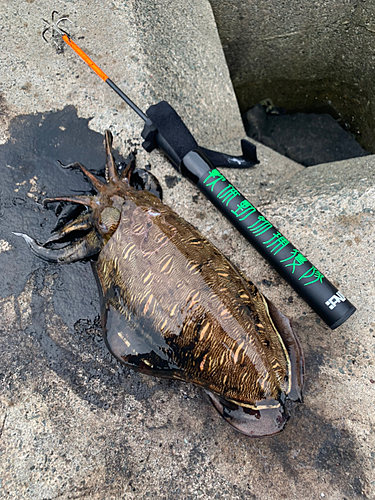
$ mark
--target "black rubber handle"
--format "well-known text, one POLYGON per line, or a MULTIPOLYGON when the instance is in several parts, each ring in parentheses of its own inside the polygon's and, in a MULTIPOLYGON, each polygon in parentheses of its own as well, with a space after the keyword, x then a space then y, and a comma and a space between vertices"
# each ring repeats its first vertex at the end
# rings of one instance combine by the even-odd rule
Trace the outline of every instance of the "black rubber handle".
MULTIPOLYGON (((142 146, 146 151, 150 152, 156 148, 161 149, 171 162, 174 167, 178 170, 182 159, 188 152, 197 148, 198 144, 181 118, 175 110, 166 101, 162 101, 149 107, 147 111, 147 117, 142 134, 144 141, 142 146)), ((245 140, 241 140, 242 156, 235 156, 203 148, 198 149, 203 151, 215 167, 242 168, 249 168, 258 163, 256 152, 256 146, 245 140)))
POLYGON ((218 171, 199 148, 186 154, 180 165, 180 172, 197 186, 200 190, 278 272, 313 309, 331 329, 338 327, 357 310, 336 287, 289 241, 218 171))

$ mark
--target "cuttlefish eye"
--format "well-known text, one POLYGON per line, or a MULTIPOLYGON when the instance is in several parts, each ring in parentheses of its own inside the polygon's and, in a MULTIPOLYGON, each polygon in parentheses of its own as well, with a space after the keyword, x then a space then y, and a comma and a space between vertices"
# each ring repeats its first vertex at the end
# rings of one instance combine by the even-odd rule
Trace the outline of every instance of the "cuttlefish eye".
POLYGON ((106 207, 100 214, 99 226, 101 231, 107 234, 112 235, 116 229, 119 223, 121 214, 119 210, 113 207, 106 207))

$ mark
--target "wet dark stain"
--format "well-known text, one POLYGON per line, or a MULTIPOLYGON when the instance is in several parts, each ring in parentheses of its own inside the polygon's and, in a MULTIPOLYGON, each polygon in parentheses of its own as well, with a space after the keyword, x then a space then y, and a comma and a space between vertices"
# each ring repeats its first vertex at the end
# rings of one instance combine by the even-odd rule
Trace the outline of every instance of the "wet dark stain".
MULTIPOLYGON (((283 432, 271 438, 256 440, 247 439, 245 443, 247 451, 241 446, 243 437, 234 430, 225 428, 225 422, 215 422, 204 412, 205 421, 204 426, 208 434, 220 436, 220 441, 216 443, 219 453, 228 468, 238 467, 246 459, 248 468, 252 471, 253 482, 258 480, 268 484, 271 490, 278 489, 278 498, 290 498, 287 485, 279 484, 280 475, 278 471, 283 470, 283 477, 288 477, 297 484, 306 484, 306 470, 314 470, 314 476, 310 476, 310 480, 321 480, 342 492, 342 497, 364 499, 369 486, 363 467, 363 460, 359 443, 353 435, 345 429, 334 425, 303 404, 292 406, 290 420, 283 432)), ((201 466, 206 469, 205 456, 201 448, 195 446, 190 452, 186 465, 187 469, 186 473, 194 477, 201 466)), ((199 443, 202 438, 197 434, 191 441, 199 443)))
MULTIPOLYGON (((55 372, 80 398, 96 408, 111 409, 120 409, 123 400, 132 395, 138 400, 149 401, 152 396, 161 387, 156 383, 152 385, 144 383, 142 376, 123 366, 111 356, 101 336, 100 319, 98 314, 99 304, 93 310, 96 316, 80 319, 72 326, 72 316, 66 324, 55 313, 56 309, 55 305, 59 298, 57 287, 58 275, 50 290, 51 296, 46 295, 45 286, 51 276, 50 268, 43 267, 32 272, 33 284, 30 325, 23 330, 14 325, 2 337, 2 355, 7 361, 2 370, 2 386, 17 398, 17 383, 23 384, 33 380, 34 391, 42 395, 48 394, 53 388, 49 381, 39 375, 45 372, 47 367, 55 372), (111 387, 108 391, 102 388, 111 387), (13 374, 18 374, 15 380, 13 374), (66 332, 66 325, 70 327, 66 332)), ((81 308, 85 307, 86 296, 82 296, 79 303, 81 308)), ((88 279, 92 273, 89 265, 87 269, 88 279)), ((70 303, 64 307, 73 308, 70 303)), ((168 383, 166 385, 164 389, 168 390, 168 383)), ((61 303, 60 308, 65 306, 61 303)))
POLYGON ((262 282, 262 284, 266 285, 267 287, 271 287, 273 284, 273 282, 269 280, 263 279, 262 282))
POLYGON ((280 465, 287 474, 298 479, 300 466, 315 466, 316 469, 329 475, 333 484, 339 486, 344 495, 353 495, 353 490, 360 498, 367 498, 365 492, 368 481, 362 468, 362 461, 360 447, 355 437, 347 430, 334 425, 317 414, 306 406, 302 404, 295 407, 292 412, 293 425, 289 425, 285 433, 268 442, 269 449, 274 453, 280 465))
MULTIPOLYGON (((106 407, 109 398, 95 389, 89 389, 99 377, 103 382, 115 379, 117 384, 129 393, 141 398, 149 398, 151 393, 138 375, 134 376, 137 383, 130 383, 129 370, 118 366, 111 357, 101 338, 98 321, 99 303, 97 287, 89 262, 73 264, 69 266, 58 266, 44 262, 33 255, 18 237, 13 235, 12 231, 25 231, 42 241, 48 237, 56 222, 53 211, 43 208, 42 201, 45 197, 60 194, 72 194, 90 191, 91 187, 80 172, 60 168, 56 160, 66 164, 79 161, 95 172, 102 172, 105 159, 102 135, 88 128, 88 119, 78 118, 75 107, 70 106, 55 113, 18 116, 12 120, 9 129, 10 138, 6 144, 0 146, 0 165, 2 182, 0 190, 0 239, 9 242, 13 248, 0 254, 0 267, 3 271, 0 283, 0 297, 19 296, 29 279, 33 279, 32 309, 32 325, 23 332, 13 332, 11 337, 7 337, 3 352, 7 351, 14 364, 13 371, 19 370, 21 365, 24 378, 37 376, 36 366, 40 368, 46 363, 82 397, 97 406, 106 407), (61 324, 61 330, 67 325, 70 332, 62 339, 53 339, 49 336, 46 321, 52 314, 61 324), (86 353, 91 361, 82 361, 81 353, 86 353), (78 366, 82 368, 83 377, 78 376, 78 366), (46 294, 45 290, 50 282, 50 291, 46 294), (33 363, 29 361, 31 351, 33 363), (112 376, 117 369, 118 376, 112 376)), ((115 161, 127 163, 125 159, 115 152, 115 161)), ((7 367, 6 379, 12 371, 12 361, 7 367)), ((47 389, 43 386, 41 392, 47 389)))
POLYGON ((165 181, 165 182, 168 188, 172 188, 176 186, 178 183, 180 179, 176 176, 171 175, 167 175, 164 177, 165 181))
MULTIPOLYGON (((40 240, 47 239, 56 221, 51 211, 44 208, 41 201, 46 197, 61 194, 63 186, 64 195, 75 194, 90 191, 91 187, 80 172, 60 168, 57 159, 66 165, 78 160, 91 170, 101 172, 105 163, 102 135, 87 128, 89 119, 78 118, 75 107, 68 106, 64 110, 52 113, 18 116, 12 120, 9 129, 10 138, 5 144, 0 146, 1 185, 0 190, 0 239, 10 242, 14 250, 0 253, 0 268, 7 270, 0 284, 0 297, 6 297, 12 294, 17 296, 23 289, 31 270, 45 265, 34 257, 11 231, 29 232, 40 240)), ((54 271, 65 274, 71 284, 77 286, 74 270, 58 271, 56 266, 54 271)), ((116 159, 124 161, 118 154, 116 159)), ((92 301, 93 296, 87 298, 92 301)))
POLYGON ((318 468, 324 470, 328 470, 328 471, 337 466, 341 466, 347 470, 352 462, 357 458, 352 446, 348 447, 344 447, 340 446, 340 432, 336 432, 331 438, 324 441, 318 451, 316 458, 316 463, 318 468))
POLYGON ((310 378, 312 382, 315 380, 321 371, 322 366, 326 365, 326 359, 323 348, 315 347, 316 348, 311 348, 306 352, 304 353, 305 357, 305 361, 306 371, 308 372, 308 376, 306 382, 308 383, 310 378))

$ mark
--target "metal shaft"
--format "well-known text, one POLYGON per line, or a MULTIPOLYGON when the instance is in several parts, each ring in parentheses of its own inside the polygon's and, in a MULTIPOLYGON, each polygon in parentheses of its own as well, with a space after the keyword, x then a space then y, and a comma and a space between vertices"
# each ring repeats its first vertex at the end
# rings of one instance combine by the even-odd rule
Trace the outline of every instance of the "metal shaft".
POLYGON ((64 34, 63 33, 62 38, 66 44, 70 46, 81 58, 93 71, 115 91, 145 122, 149 119, 147 116, 116 84, 112 82, 109 78, 85 53, 68 35, 64 34))

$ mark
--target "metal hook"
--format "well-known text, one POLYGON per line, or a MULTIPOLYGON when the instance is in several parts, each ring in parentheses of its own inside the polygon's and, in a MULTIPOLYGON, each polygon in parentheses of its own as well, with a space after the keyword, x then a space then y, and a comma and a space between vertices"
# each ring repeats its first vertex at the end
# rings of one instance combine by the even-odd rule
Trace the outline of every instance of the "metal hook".
POLYGON ((55 45, 56 45, 59 50, 62 47, 57 43, 55 39, 57 34, 61 36, 65 35, 71 38, 68 32, 63 29, 58 25, 61 23, 67 21, 73 24, 73 22, 67 17, 62 17, 55 22, 55 14, 59 14, 57 11, 53 11, 51 17, 51 22, 44 19, 42 19, 46 26, 42 34, 43 39, 48 43, 52 40, 55 45), (45 35, 51 29, 51 37, 48 41, 45 35))

